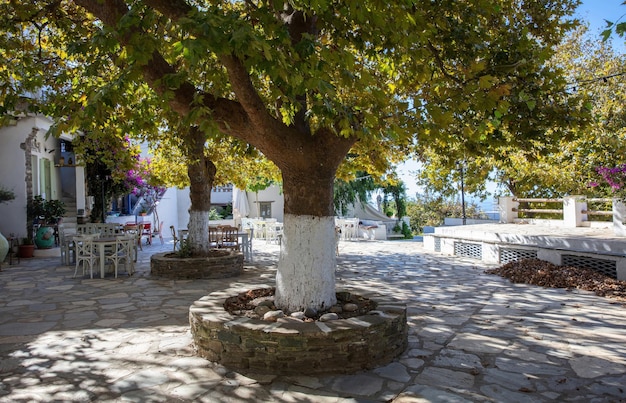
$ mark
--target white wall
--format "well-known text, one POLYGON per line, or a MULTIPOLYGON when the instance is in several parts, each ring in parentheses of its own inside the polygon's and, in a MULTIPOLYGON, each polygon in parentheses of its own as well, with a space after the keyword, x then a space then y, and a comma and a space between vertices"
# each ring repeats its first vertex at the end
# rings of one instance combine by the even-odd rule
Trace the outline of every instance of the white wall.
POLYGON ((276 185, 272 185, 266 189, 258 192, 258 196, 256 192, 247 192, 247 195, 249 207, 249 212, 248 217, 253 218, 258 217, 257 198, 258 197, 258 202, 271 202, 271 208, 272 218, 276 218, 280 222, 284 222, 284 196, 281 191, 280 187, 276 185))
POLYGON ((38 129, 36 140, 39 146, 33 149, 32 155, 36 156, 37 164, 33 166, 34 196, 41 193, 39 183, 40 179, 39 172, 42 160, 48 160, 50 165, 51 181, 50 185, 51 189, 50 194, 46 195, 46 199, 61 199, 61 185, 58 168, 54 167, 58 141, 53 137, 46 139, 45 134, 53 122, 48 118, 35 116, 28 116, 18 120, 16 125, 0 127, 0 184, 14 192, 17 198, 7 203, 0 204, 0 232, 6 235, 13 233, 20 237, 26 236, 26 180, 25 169, 26 159, 25 150, 21 146, 34 129, 38 129), (52 154, 49 150, 55 150, 52 154))
POLYGON ((211 204, 216 205, 226 205, 233 202, 233 189, 232 185, 230 186, 217 186, 212 189, 211 196, 211 204))
MULTIPOLYGON (((158 208, 158 212, 161 219, 164 223, 164 233, 167 237, 169 233, 169 226, 174 225, 177 230, 181 228, 187 228, 189 220, 189 209, 191 204, 189 196, 189 187, 182 189, 168 188, 158 208)), ((278 186, 272 186, 258 193, 258 198, 260 202, 272 201, 272 217, 277 219, 277 221, 282 222, 284 217, 284 198, 278 186)), ((217 192, 213 191, 211 195, 211 200, 213 204, 225 204, 232 203, 233 191, 217 192)), ((257 216, 256 193, 247 191, 248 207, 249 212, 248 217, 252 218, 257 216)), ((229 224, 233 221, 229 219, 229 224)))
POLYGON ((179 214, 178 210, 179 206, 178 193, 176 188, 168 188, 162 198, 157 207, 157 210, 160 220, 164 222, 163 231, 163 237, 171 237, 170 226, 173 224, 176 230, 182 228, 187 228, 187 221, 182 224, 179 221, 179 214))

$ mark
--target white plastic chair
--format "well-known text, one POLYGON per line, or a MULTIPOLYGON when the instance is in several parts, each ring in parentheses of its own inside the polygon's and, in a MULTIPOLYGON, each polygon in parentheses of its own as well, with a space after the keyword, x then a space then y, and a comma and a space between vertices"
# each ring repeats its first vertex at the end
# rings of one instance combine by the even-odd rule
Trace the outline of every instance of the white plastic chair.
POLYGON ((342 231, 342 236, 344 240, 353 240, 358 238, 358 232, 359 218, 352 218, 350 219, 345 219, 343 224, 342 231))
POLYGON ((253 222, 254 228, 254 233, 256 238, 259 239, 265 239, 266 237, 266 223, 267 222, 258 220, 253 222))
POLYGON ((267 223, 266 230, 267 231, 266 240, 267 243, 274 243, 281 244, 281 239, 283 235, 283 224, 276 222, 270 222, 272 223, 267 223))

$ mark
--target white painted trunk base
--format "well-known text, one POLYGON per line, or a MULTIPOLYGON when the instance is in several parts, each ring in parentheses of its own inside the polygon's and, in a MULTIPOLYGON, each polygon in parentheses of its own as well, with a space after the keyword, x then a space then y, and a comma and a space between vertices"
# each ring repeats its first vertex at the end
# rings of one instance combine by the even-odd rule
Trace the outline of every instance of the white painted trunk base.
POLYGON ((190 215, 188 227, 188 241, 191 242, 192 248, 195 252, 206 253, 210 250, 210 246, 208 230, 209 226, 209 211, 200 211, 194 210, 189 212, 190 215))
POLYGON ((335 248, 335 228, 334 217, 326 217, 306 216, 286 214, 284 218, 284 234, 282 239, 281 254, 277 268, 275 304, 278 308, 291 312, 312 308, 319 310, 328 308, 336 303, 335 278, 336 261, 335 248))

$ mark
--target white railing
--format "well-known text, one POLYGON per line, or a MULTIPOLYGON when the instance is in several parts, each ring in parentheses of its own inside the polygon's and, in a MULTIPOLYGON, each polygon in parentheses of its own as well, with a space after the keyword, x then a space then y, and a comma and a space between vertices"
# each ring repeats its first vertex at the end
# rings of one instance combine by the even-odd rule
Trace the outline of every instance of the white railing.
POLYGON ((519 223, 538 224, 552 226, 575 227, 613 227, 615 234, 621 236, 626 235, 626 229, 624 222, 626 215, 626 206, 619 199, 603 198, 588 198, 584 196, 570 196, 562 198, 526 198, 504 197, 499 199, 500 223, 519 223), (534 215, 539 214, 546 214, 559 215, 561 218, 520 218, 519 213, 534 215), (588 208, 588 205, 597 205, 603 203, 611 203, 611 210, 594 209, 588 208), (589 220, 593 217, 612 217, 611 221, 589 220), (546 207, 546 203, 555 204, 561 204, 561 208, 546 207), (521 202, 528 206, 520 208, 521 202))

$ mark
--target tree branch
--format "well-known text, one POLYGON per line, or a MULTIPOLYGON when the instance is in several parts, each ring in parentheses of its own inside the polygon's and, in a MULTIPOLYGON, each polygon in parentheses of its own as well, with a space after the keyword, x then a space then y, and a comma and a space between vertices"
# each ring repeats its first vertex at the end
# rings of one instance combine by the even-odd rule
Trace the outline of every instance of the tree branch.
MULTIPOLYGON (((212 111, 213 118, 223 132, 248 142, 252 139, 250 123, 239 103, 223 98, 216 98, 211 94, 198 91, 194 85, 189 82, 184 82, 177 88, 173 90, 174 95, 169 102, 170 107, 181 116, 186 116, 191 112, 194 99, 198 95, 203 97, 204 105, 212 111)), ((101 1, 75 0, 76 4, 80 5, 99 19, 106 25, 116 27, 123 16, 128 12, 128 8, 123 0, 107 0, 101 1)), ((149 62, 141 66, 144 77, 146 81, 154 91, 161 95, 171 90, 163 83, 163 78, 176 73, 175 69, 170 65, 158 51, 154 51, 149 62)), ((131 34, 145 34, 137 29, 132 30, 119 39, 122 45, 127 45, 130 40, 131 34)), ((183 2, 163 2, 154 0, 155 4, 167 3, 170 7, 166 9, 181 10, 183 2)))
MULTIPOLYGON (((198 91, 192 83, 185 82, 173 90, 174 95, 169 102, 171 108, 182 116, 186 116, 192 111, 194 98, 202 97, 204 106, 211 110, 211 119, 217 123, 220 130, 224 133, 253 145, 283 170, 287 166, 303 165, 315 170, 335 169, 356 138, 347 138, 338 136, 329 130, 321 130, 314 134, 295 126, 289 127, 269 114, 264 102, 254 87, 245 66, 234 55, 217 55, 228 72, 230 84, 239 102, 223 98, 217 98, 212 94, 198 91), (328 154, 337 155, 329 166, 319 167, 320 161, 329 161, 328 154), (310 157, 317 154, 317 158, 310 157)), ((73 0, 100 19, 106 26, 117 27, 121 19, 129 10, 124 0, 73 0)), ((149 85, 159 94, 173 91, 163 84, 164 78, 177 72, 156 49, 152 54, 151 60, 142 66, 144 77, 149 85)), ((192 10, 183 0, 144 0, 149 5, 174 22, 188 14, 192 10)), ((131 35, 147 36, 137 28, 133 28, 119 39, 122 45, 129 45, 131 35)), ((302 26, 296 29, 301 36, 302 26)))
MULTIPOLYGON (((232 54, 217 56, 226 69, 230 83, 240 106, 245 112, 247 118, 254 128, 250 133, 239 133, 235 135, 232 130, 232 116, 226 115, 217 115, 214 110, 214 115, 227 121, 228 128, 223 131, 254 145, 268 157, 280 159, 283 153, 288 152, 287 148, 276 151, 276 145, 283 145, 287 144, 284 138, 280 138, 279 133, 292 130, 288 128, 279 120, 273 117, 268 111, 265 104, 254 87, 247 71, 241 61, 232 54)), ((182 0, 144 0, 147 4, 173 21, 180 19, 191 11, 190 7, 186 9, 186 3, 182 0)), ((306 102, 302 106, 302 111, 298 113, 298 123, 295 127, 303 136, 311 136, 309 128, 304 121, 306 102)), ((299 38, 306 29, 303 17, 298 19, 301 26, 295 27, 299 38)), ((289 136, 294 139, 297 135, 293 133, 289 136)), ((212 109, 216 105, 209 105, 212 109)))
POLYGON ((440 56, 439 52, 435 47, 429 39, 427 46, 428 49, 430 50, 434 57, 436 62, 444 76, 454 81, 459 84, 463 84, 463 81, 457 77, 449 73, 446 68, 440 56))
POLYGON ((173 20, 177 20, 185 16, 195 9, 192 7, 183 0, 144 0, 143 3, 152 8, 159 11, 160 13, 173 20))
POLYGON ((278 124, 282 124, 275 119, 268 113, 264 102, 258 94, 251 81, 247 71, 239 59, 231 55, 220 56, 220 60, 225 67, 230 80, 231 86, 237 98, 251 120, 254 126, 263 130, 273 131, 274 127, 278 124))

